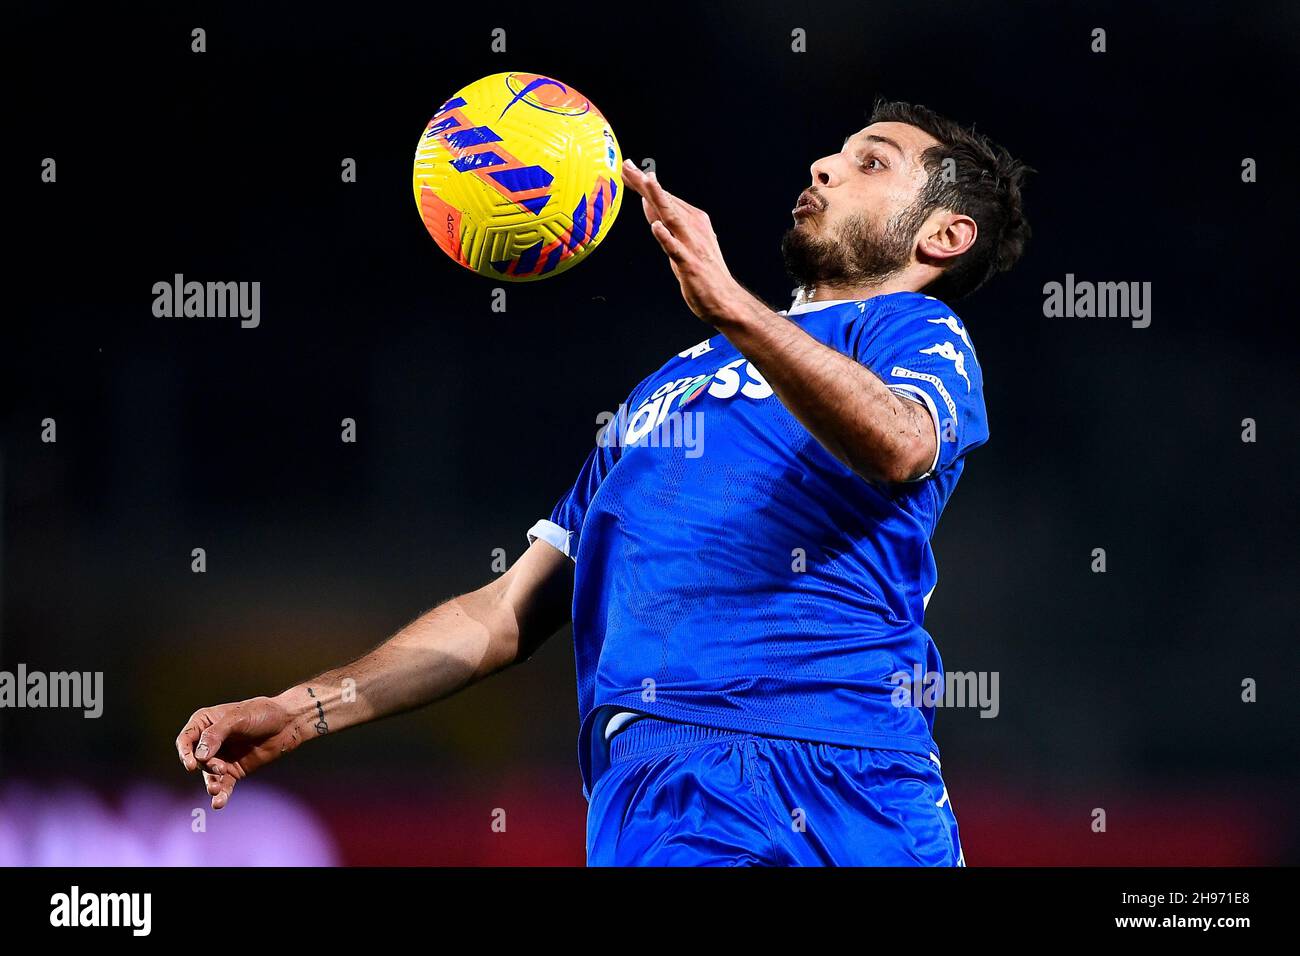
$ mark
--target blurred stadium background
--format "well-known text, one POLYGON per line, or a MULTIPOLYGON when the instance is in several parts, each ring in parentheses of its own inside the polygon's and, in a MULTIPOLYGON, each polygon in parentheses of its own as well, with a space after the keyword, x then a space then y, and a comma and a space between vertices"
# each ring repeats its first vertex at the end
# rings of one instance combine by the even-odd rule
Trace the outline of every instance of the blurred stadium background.
POLYGON ((777 245, 812 159, 837 149, 879 93, 926 103, 989 133, 1040 171, 1026 196, 1036 235, 1020 268, 960 306, 985 368, 992 441, 976 453, 935 539, 941 579, 926 620, 950 669, 1000 672, 1001 713, 939 712, 944 766, 970 864, 1252 864, 1300 862, 1296 796, 1296 441, 1290 263, 1269 255, 1298 143, 1276 100, 1295 85, 1297 16, 1291 4, 1006 5, 915 2, 772 5, 733 2, 649 13, 664 35, 615 11, 540 16, 526 7, 308 16, 271 10, 84 14, 55 3, 14 14, 18 64, 11 298, 3 334, 0 667, 105 672, 105 714, 0 710, 0 863, 581 864, 584 829, 571 646, 561 632, 531 662, 436 707, 327 739, 245 783, 201 835, 190 830, 203 790, 178 767, 171 740, 196 707, 269 692, 359 654, 427 607, 490 578, 493 548, 519 555, 526 530, 569 485, 606 411, 663 358, 704 338, 634 206, 588 263, 555 281, 509 287, 506 314, 489 311, 490 284, 453 268, 424 233, 409 192, 410 158, 427 117, 458 85, 499 69, 535 70, 573 82, 610 117, 626 156, 655 159, 663 184, 710 212, 733 273, 779 309, 789 301, 777 245), (154 319, 150 287, 175 275, 262 282, 262 327, 245 331, 233 320, 154 319), (1154 323, 1139 331, 1121 319, 1044 319, 1041 287, 1068 274, 1101 281, 1152 281, 1154 323), (58 158, 58 185, 37 181, 43 156, 58 158), (506 29, 509 54, 488 53, 491 28, 506 29), (209 53, 188 52, 192 27, 207 29, 209 53), (1092 28, 1108 29, 1109 53, 1089 53, 1092 28), (1258 159, 1260 183, 1239 181, 1244 156, 1258 159), (357 419, 359 443, 339 442, 341 418, 357 419), (792 28, 808 30, 808 54, 789 52, 792 28), (357 159, 358 183, 339 182, 342 157, 357 159), (58 444, 40 442, 42 418, 57 419, 58 444), (1240 441, 1242 418, 1258 419, 1258 443, 1240 441), (1245 677, 1259 681, 1259 703, 1239 701, 1245 677), (208 572, 190 573, 192 548, 206 548, 208 572), (1094 547, 1107 549, 1108 573, 1090 573, 1094 547), (1107 833, 1090 831, 1093 808, 1107 810, 1107 833))

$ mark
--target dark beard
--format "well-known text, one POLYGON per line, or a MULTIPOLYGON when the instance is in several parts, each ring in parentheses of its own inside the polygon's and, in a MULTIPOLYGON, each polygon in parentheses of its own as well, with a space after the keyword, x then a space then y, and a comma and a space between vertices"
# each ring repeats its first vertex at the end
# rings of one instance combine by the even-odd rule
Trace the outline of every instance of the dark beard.
POLYGON ((901 211, 883 230, 876 229, 861 215, 850 218, 839 227, 835 236, 828 237, 793 227, 782 237, 781 250, 787 272, 803 289, 825 284, 872 285, 899 272, 910 260, 915 232, 919 225, 911 208, 901 211))

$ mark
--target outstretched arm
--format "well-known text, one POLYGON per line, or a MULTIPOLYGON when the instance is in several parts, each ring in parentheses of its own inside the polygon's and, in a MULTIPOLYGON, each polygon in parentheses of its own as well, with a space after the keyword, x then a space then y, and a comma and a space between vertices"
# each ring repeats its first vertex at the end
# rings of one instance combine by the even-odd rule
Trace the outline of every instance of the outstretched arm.
POLYGON ((536 541, 508 571, 479 590, 452 599, 427 612, 358 660, 291 687, 273 698, 262 697, 200 709, 189 720, 175 741, 179 757, 187 772, 202 769, 214 811, 225 806, 236 783, 250 773, 316 737, 432 703, 531 655, 536 648, 568 620, 572 595, 572 562, 544 541, 536 541))

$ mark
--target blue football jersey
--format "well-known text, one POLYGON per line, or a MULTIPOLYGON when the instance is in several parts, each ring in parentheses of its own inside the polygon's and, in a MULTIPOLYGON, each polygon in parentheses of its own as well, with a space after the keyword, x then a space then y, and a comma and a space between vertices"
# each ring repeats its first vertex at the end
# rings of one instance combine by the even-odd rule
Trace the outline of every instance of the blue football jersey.
POLYGON ((899 702, 897 674, 943 674, 942 660, 922 621, 938 576, 929 540, 962 471, 964 454, 988 440, 980 370, 968 331, 946 304, 920 293, 899 292, 857 301, 813 302, 791 308, 787 316, 817 340, 863 364, 897 394, 928 408, 937 434, 937 458, 923 479, 894 485, 864 480, 828 452, 778 399, 760 372, 721 334, 675 356, 638 385, 601 433, 570 491, 529 531, 576 561, 572 619, 582 728, 579 749, 586 791, 607 764, 601 718, 625 710, 724 729, 848 746, 939 753, 932 737, 934 710, 924 699, 899 702))

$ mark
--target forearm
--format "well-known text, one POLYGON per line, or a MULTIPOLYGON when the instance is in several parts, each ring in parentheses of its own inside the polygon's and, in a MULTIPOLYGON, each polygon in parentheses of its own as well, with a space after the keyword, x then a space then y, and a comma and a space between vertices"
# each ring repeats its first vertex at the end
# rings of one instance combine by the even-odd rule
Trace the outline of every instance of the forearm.
POLYGON ((293 686, 277 696, 276 701, 288 711, 307 739, 423 706, 447 696, 511 663, 515 656, 510 649, 518 644, 501 632, 511 626, 490 595, 475 592, 448 601, 427 612, 361 658, 293 686))
POLYGON ((871 480, 902 481, 917 477, 928 468, 935 450, 934 426, 926 409, 893 393, 878 376, 853 359, 819 342, 790 320, 775 313, 743 289, 737 298, 711 319, 722 334, 757 367, 780 400, 827 450, 858 474, 871 480))

